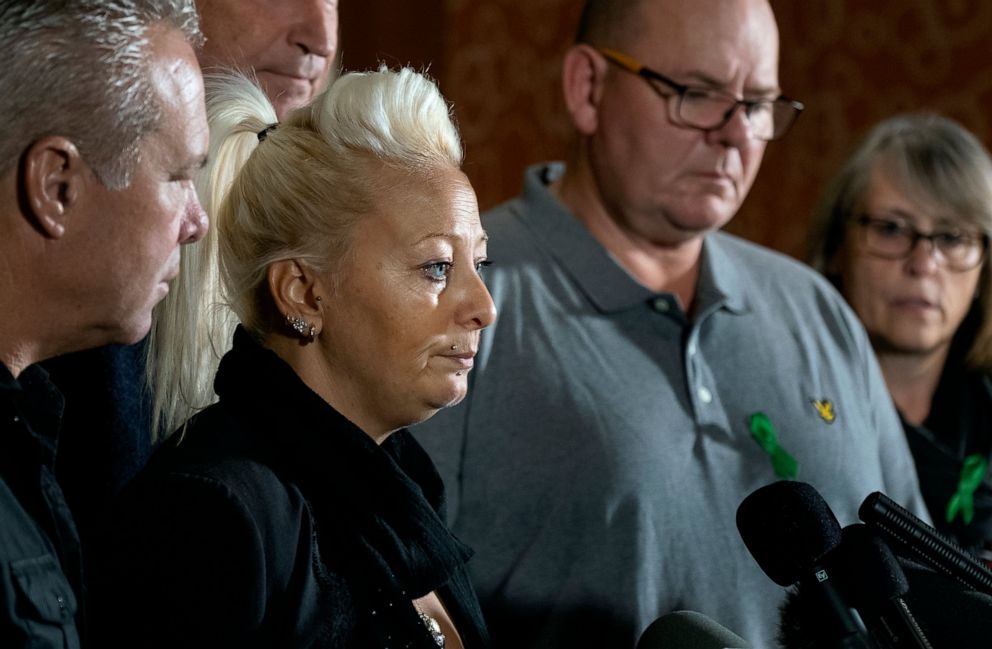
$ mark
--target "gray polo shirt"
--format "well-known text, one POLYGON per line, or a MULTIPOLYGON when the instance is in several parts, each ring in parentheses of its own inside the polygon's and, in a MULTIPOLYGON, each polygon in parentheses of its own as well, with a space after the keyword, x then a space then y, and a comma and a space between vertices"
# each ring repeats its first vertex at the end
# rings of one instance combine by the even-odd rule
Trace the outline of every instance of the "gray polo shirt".
POLYGON ((638 634, 656 617, 678 608, 702 612, 758 646, 773 647, 783 590, 764 576, 741 541, 735 525, 736 507, 749 492, 777 479, 768 455, 753 438, 748 424, 755 413, 766 413, 782 447, 798 461, 798 479, 814 484, 844 525, 857 521, 857 508, 868 493, 879 489, 926 518, 907 443, 862 327, 834 289, 813 271, 781 255, 720 232, 705 236, 694 318, 689 320, 672 294, 655 294, 630 277, 544 186, 564 168, 554 165, 528 169, 523 195, 483 216, 493 265, 486 277, 498 310, 497 322, 484 332, 467 400, 413 429, 433 457, 448 486, 454 532, 477 551, 469 566, 497 645, 524 647, 633 647, 638 634))

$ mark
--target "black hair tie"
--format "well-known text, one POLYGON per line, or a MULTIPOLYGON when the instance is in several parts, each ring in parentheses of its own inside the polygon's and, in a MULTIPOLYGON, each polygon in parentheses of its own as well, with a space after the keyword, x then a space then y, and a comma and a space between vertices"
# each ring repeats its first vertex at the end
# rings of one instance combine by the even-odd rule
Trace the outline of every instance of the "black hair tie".
POLYGON ((267 126, 257 133, 258 141, 261 142, 265 140, 271 130, 274 130, 278 125, 278 123, 272 123, 267 126))

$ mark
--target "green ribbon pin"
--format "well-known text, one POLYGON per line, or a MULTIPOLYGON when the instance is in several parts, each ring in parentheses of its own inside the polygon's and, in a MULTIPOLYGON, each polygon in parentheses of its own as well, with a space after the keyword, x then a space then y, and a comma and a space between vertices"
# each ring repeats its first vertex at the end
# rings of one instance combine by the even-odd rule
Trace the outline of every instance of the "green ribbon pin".
POLYGON ((750 416, 749 425, 752 436, 763 450, 769 455, 774 473, 781 479, 791 480, 796 478, 798 474, 798 462, 783 448, 779 445, 774 428, 767 415, 758 411, 750 416))
POLYGON ((962 467, 956 492, 952 496, 949 501, 946 512, 946 521, 950 523, 960 514, 965 524, 970 524, 974 517, 974 507, 973 496, 978 487, 982 482, 985 476, 987 468, 987 461, 981 454, 973 454, 965 457, 962 467))

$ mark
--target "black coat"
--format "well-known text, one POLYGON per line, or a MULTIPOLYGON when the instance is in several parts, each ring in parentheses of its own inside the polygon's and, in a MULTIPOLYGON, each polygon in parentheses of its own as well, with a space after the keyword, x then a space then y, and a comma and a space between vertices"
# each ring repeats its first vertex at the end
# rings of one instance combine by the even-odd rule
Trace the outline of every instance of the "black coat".
POLYGON ((77 622, 82 622, 80 546, 73 522, 53 473, 58 425, 62 410, 62 398, 40 367, 28 367, 16 381, 7 368, 0 363, 0 647, 11 649, 24 647, 78 649, 80 643, 77 622))
POLYGON ((955 334, 926 420, 922 425, 914 425, 903 419, 902 423, 914 460, 923 496, 937 530, 956 543, 987 561, 992 563, 992 471, 987 470, 973 494, 973 519, 967 524, 959 511, 951 521, 947 520, 948 503, 957 489, 965 458, 976 453, 992 465, 992 378, 985 372, 967 366, 966 357, 978 331, 982 315, 981 309, 973 308, 955 334))
POLYGON ((488 646, 488 637, 464 564, 471 552, 451 535, 442 521, 443 484, 425 452, 405 430, 394 433, 380 446, 305 386, 289 366, 238 329, 233 350, 224 357, 214 384, 220 401, 193 418, 180 442, 163 447, 125 492, 116 513, 93 604, 93 626, 109 646, 174 647, 413 647, 437 649, 410 600, 437 590, 467 648, 488 646))

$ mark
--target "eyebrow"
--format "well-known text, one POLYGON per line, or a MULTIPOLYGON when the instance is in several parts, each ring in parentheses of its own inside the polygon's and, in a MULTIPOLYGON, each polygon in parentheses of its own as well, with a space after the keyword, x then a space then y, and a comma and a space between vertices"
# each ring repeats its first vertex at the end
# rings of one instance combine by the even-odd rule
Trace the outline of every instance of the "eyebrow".
MULTIPOLYGON (((692 70, 677 74, 680 79, 686 79, 682 83, 686 85, 692 85, 691 81, 709 88, 725 92, 729 92, 726 88, 727 82, 716 78, 708 74, 698 70, 692 70)), ((777 97, 782 94, 780 86, 770 86, 745 88, 745 95, 777 97)))
MULTIPOLYGON (((974 224, 963 218, 945 215, 935 215, 930 217, 932 227, 943 229, 950 229, 966 227, 972 227, 974 224)), ((881 208, 878 213, 878 216, 887 216, 891 218, 897 218, 906 221, 914 227, 920 224, 917 216, 900 208, 881 208)))
MULTIPOLYGON (((438 232, 434 233, 430 233, 422 237, 414 243, 419 244, 427 240, 435 238, 458 238, 457 236, 449 232, 438 232)), ((478 241, 485 242, 489 242, 489 236, 484 230, 482 234, 478 239, 478 241)))

